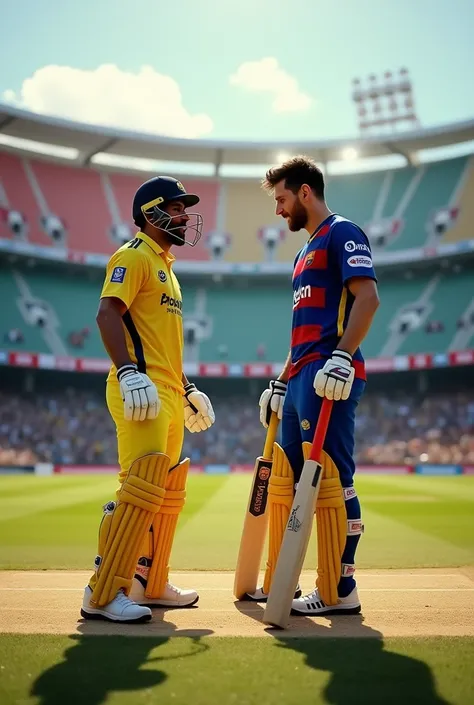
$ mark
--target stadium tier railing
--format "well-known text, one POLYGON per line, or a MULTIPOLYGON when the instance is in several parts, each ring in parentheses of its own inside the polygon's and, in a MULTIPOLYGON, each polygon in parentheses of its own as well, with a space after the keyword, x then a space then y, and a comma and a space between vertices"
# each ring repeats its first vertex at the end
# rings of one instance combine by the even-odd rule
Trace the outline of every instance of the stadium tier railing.
MULTIPOLYGON (((107 358, 97 358, 57 356, 51 354, 16 351, 0 350, 0 366, 6 366, 46 370, 106 374, 111 364, 107 358)), ((441 353, 428 353, 400 355, 390 357, 366 358, 366 370, 370 374, 439 368, 467 366, 474 365, 474 349, 441 353)), ((279 374, 283 366, 283 362, 226 363, 221 362, 184 362, 184 371, 189 377, 227 378, 250 378, 269 379, 279 374)))
MULTIPOLYGON (((82 252, 59 247, 36 245, 25 241, 0 238, 0 252, 27 257, 35 257, 46 261, 65 262, 104 269, 110 256, 106 254, 82 252)), ((291 275, 293 262, 245 262, 207 261, 189 261, 182 259, 176 262, 175 267, 176 274, 200 274, 204 275, 227 274, 257 275, 266 274, 291 275)), ((450 243, 443 243, 435 246, 421 247, 389 252, 373 252, 373 260, 376 267, 389 267, 429 260, 435 260, 453 256, 474 253, 474 239, 450 243)))
MULTIPOLYGON (((427 462, 413 465, 375 465, 357 464, 357 474, 370 474, 395 475, 414 474, 432 476, 445 476, 474 475, 474 465, 436 464, 427 462)), ((56 464, 43 462, 30 465, 0 465, 0 475, 27 475, 50 476, 60 474, 65 475, 102 474, 118 474, 119 470, 118 465, 100 465, 56 464)), ((255 466, 248 464, 231 465, 225 464, 211 464, 207 465, 191 465, 190 472, 194 474, 229 474, 252 473, 255 466)))

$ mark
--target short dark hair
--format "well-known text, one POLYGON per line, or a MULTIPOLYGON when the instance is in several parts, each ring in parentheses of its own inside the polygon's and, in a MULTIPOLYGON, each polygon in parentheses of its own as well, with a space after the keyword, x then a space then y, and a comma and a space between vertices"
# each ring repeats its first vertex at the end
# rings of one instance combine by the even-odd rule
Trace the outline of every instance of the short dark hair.
POLYGON ((299 155, 288 159, 279 166, 270 168, 266 173, 265 179, 262 182, 262 187, 268 191, 273 191, 275 187, 280 181, 285 180, 285 188, 291 190, 295 195, 303 184, 307 184, 318 199, 324 200, 324 190, 325 186, 323 173, 312 158, 303 155, 299 155))

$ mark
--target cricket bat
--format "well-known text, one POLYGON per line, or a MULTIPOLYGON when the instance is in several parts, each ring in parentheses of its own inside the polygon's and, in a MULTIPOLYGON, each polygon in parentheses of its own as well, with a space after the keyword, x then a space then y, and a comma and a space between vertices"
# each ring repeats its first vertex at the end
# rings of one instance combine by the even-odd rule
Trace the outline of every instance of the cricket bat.
POLYGON ((273 446, 275 441, 278 428, 279 420, 276 414, 272 412, 267 432, 262 456, 256 459, 247 509, 245 515, 234 580, 234 596, 240 600, 247 592, 252 593, 256 591, 268 521, 268 515, 266 511, 268 491, 268 485, 272 469, 273 446))
POLYGON ((303 565, 312 528, 316 501, 319 491, 322 475, 322 468, 320 462, 321 454, 329 422, 333 402, 324 398, 315 432, 310 457, 305 461, 285 531, 262 621, 266 624, 284 629, 288 624, 292 602, 303 565))

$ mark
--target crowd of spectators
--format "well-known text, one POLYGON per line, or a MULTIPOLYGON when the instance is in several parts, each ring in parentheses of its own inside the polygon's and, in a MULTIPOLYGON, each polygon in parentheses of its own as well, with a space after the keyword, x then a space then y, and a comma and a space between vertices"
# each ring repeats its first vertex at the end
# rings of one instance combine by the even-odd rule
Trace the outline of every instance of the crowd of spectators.
POLYGON ((426 462, 438 464, 463 464, 474 465, 474 391, 463 393, 448 393, 420 396, 401 393, 389 396, 368 394, 364 397, 358 410, 356 432, 357 459, 360 464, 414 464, 426 462))
MULTIPOLYGON (((427 395, 423 398, 418 395, 384 395, 371 393, 365 395, 358 409, 356 427, 356 459, 359 464, 413 464, 422 462, 439 463, 474 464, 474 393, 464 393, 427 395)), ((103 399, 98 393, 70 389, 49 394, 21 395, 0 391, 0 465, 26 465, 38 462, 50 462, 54 464, 117 464, 115 429, 103 399)), ((206 433, 186 434, 183 452, 196 465, 219 464, 251 464, 262 451, 265 433, 259 422, 257 398, 253 404, 247 397, 213 398, 217 421, 206 433)))

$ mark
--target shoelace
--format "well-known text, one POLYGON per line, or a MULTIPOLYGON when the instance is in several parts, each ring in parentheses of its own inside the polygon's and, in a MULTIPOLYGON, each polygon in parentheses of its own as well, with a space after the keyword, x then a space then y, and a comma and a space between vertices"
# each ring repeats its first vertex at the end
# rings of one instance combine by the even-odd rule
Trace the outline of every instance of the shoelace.
POLYGON ((121 604, 130 603, 132 602, 125 594, 123 591, 119 590, 116 597, 117 602, 121 604))
POLYGON ((169 589, 173 592, 177 594, 179 594, 179 589, 170 583, 168 582, 166 585, 168 589, 169 589))

